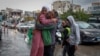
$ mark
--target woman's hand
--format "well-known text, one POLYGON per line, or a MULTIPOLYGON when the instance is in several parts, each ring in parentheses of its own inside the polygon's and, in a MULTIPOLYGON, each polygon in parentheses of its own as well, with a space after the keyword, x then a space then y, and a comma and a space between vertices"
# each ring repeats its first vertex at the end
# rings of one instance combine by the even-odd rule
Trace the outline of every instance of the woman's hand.
POLYGON ((58 21, 56 20, 58 19, 54 18, 51 20, 55 23, 58 21))

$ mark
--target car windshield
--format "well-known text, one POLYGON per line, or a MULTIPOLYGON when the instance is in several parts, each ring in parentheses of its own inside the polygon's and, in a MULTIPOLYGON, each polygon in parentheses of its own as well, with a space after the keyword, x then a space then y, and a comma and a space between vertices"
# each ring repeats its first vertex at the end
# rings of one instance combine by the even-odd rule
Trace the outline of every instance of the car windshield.
POLYGON ((100 23, 100 20, 89 20, 89 23, 100 23))
POLYGON ((93 26, 87 23, 83 22, 77 22, 80 28, 83 29, 90 29, 95 28, 93 26))

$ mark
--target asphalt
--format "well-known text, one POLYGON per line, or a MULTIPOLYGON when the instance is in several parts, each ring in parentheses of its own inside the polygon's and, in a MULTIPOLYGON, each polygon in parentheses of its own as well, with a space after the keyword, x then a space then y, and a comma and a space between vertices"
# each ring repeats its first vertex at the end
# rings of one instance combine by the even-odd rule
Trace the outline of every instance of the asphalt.
MULTIPOLYGON (((0 43, 0 56, 29 56, 30 54, 31 47, 30 46, 32 45, 27 44, 24 39, 24 34, 21 33, 17 31, 12 29, 8 29, 8 33, 6 32, 4 33, 3 31, 2 37, 2 41, 0 43)), ((77 56, 100 56, 100 44, 91 44, 93 45, 87 44, 89 45, 79 45, 79 47, 75 54, 77 56)), ((62 52, 63 48, 62 49, 61 45, 56 45, 55 52, 54 51, 54 56, 62 56, 62 52)))
POLYGON ((14 30, 9 29, 7 34, 7 32, 4 33, 3 31, 2 37, 2 41, 0 43, 0 56, 29 56, 30 52, 30 46, 27 44, 26 43, 24 40, 24 35, 18 32, 17 32, 14 30))

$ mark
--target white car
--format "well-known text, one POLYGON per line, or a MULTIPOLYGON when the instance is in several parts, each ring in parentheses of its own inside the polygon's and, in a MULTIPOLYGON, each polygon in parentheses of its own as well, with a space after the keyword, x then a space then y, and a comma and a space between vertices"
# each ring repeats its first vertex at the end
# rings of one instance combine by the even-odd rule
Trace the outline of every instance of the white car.
POLYGON ((31 22, 27 22, 25 23, 20 23, 16 26, 17 30, 23 32, 25 29, 25 31, 31 28, 35 29, 33 28, 35 28, 35 23, 33 22, 29 23, 31 22))

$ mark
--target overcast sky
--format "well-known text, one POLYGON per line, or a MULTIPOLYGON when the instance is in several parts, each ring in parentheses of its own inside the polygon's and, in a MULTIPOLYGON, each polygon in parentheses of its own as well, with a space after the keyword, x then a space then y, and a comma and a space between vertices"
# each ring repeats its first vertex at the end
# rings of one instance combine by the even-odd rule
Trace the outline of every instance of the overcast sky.
MULTIPOLYGON (((19 9, 30 11, 36 10, 40 10, 42 6, 49 6, 47 7, 51 8, 51 5, 53 1, 56 1, 54 0, 0 0, 0 10, 3 9, 8 8, 6 7, 10 8, 19 9)), ((74 4, 78 4, 82 6, 83 8, 87 8, 88 6, 86 5, 90 5, 91 2, 95 2, 99 1, 100 3, 100 0, 73 0, 74 4)), ((70 1, 71 1, 72 0, 70 0, 70 1)))

